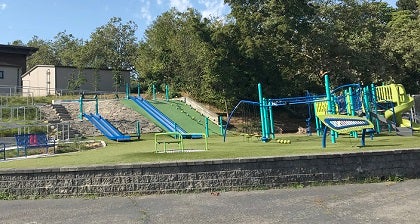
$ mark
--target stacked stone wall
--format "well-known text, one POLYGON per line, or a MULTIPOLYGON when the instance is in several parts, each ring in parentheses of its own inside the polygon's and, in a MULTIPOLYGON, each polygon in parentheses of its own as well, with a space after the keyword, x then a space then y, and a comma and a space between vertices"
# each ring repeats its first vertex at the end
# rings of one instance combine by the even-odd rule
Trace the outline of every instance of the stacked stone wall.
POLYGON ((420 178, 420 149, 412 149, 410 150, 401 150, 320 155, 311 155, 280 157, 199 161, 158 163, 154 164, 136 164, 84 167, 52 168, 17 170, 12 169, 0 170, 0 192, 19 197, 47 196, 64 197, 94 195, 101 196, 143 194, 200 192, 207 191, 226 191, 242 189, 261 189, 282 187, 287 185, 316 183, 357 181, 369 179, 386 179, 391 177, 420 178))

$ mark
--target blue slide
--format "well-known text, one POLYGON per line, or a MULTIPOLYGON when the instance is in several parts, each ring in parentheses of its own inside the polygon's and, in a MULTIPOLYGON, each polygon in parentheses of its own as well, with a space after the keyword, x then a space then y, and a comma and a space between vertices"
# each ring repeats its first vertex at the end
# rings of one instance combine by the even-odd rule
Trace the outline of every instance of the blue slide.
POLYGON ((100 115, 99 114, 95 114, 89 113, 91 114, 84 114, 82 115, 88 119, 104 136, 111 140, 118 141, 130 141, 130 136, 124 135, 107 120, 100 115))
POLYGON ((133 100, 134 102, 144 110, 158 122, 162 127, 164 129, 169 132, 180 132, 184 139, 185 138, 202 138, 202 136, 200 135, 192 135, 187 133, 184 129, 179 126, 176 125, 174 121, 169 118, 160 111, 145 99, 131 96, 129 96, 129 99, 133 100))

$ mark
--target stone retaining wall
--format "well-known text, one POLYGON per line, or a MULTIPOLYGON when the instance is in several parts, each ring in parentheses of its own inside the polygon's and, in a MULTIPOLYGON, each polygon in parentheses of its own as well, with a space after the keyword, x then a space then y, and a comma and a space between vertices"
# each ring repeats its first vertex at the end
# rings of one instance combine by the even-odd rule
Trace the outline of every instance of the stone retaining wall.
POLYGON ((333 154, 278 157, 242 159, 233 159, 204 161, 174 162, 151 164, 135 164, 104 166, 15 170, 0 170, 0 193, 19 197, 50 196, 62 197, 94 195, 100 196, 113 195, 147 194, 162 193, 214 191, 256 188, 273 188, 296 184, 307 184, 323 182, 340 182, 378 178, 386 178, 396 176, 408 178, 420 178, 420 148, 410 150, 403 150, 333 154))

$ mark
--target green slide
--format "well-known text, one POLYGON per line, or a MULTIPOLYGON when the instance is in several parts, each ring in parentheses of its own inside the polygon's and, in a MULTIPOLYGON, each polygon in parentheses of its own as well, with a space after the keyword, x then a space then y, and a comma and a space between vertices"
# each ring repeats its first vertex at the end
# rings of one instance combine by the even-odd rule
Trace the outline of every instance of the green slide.
POLYGON ((399 100, 393 110, 392 108, 386 111, 384 115, 387 120, 392 120, 393 118, 393 114, 395 113, 396 124, 402 127, 406 127, 411 128, 416 131, 420 131, 420 125, 415 123, 412 123, 410 120, 402 118, 402 114, 409 111, 413 107, 414 103, 414 98, 404 93, 400 93, 399 96, 399 100))

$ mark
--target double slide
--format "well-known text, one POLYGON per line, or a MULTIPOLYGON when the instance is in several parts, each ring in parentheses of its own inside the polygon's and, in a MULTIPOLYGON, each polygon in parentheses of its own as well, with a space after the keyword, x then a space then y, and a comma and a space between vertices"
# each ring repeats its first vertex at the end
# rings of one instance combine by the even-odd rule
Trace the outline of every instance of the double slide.
POLYGON ((91 114, 83 114, 84 117, 89 121, 106 137, 111 140, 118 141, 130 141, 130 136, 124 135, 107 120, 100 115, 99 114, 95 114, 89 113, 91 114))
POLYGON ((155 120, 161 128, 168 132, 179 132, 182 136, 184 138, 202 138, 202 135, 190 134, 185 131, 182 127, 178 126, 175 122, 165 115, 145 99, 137 97, 129 96, 129 99, 132 100, 155 120))

